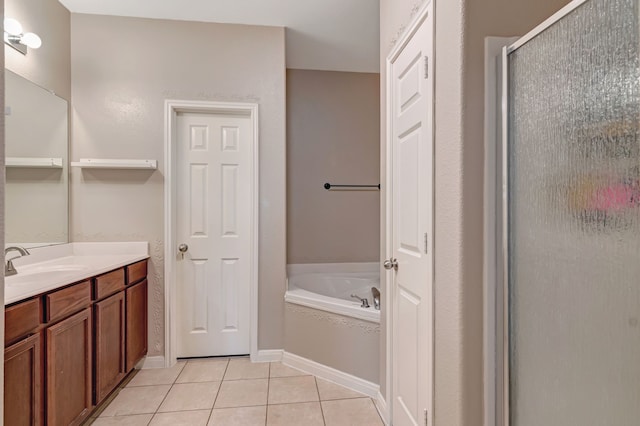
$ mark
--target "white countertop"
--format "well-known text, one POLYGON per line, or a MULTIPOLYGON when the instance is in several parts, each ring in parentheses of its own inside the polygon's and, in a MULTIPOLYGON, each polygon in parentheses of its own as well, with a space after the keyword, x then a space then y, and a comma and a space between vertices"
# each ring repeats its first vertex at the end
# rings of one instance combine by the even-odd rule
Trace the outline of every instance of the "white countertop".
MULTIPOLYGON (((28 249, 32 255, 16 258, 13 262, 18 274, 5 278, 5 306, 18 301, 105 273, 129 264, 149 258, 148 242, 117 242, 115 243, 73 243, 47 247, 28 249)), ((7 255, 8 259, 16 256, 17 252, 12 252, 7 255)))

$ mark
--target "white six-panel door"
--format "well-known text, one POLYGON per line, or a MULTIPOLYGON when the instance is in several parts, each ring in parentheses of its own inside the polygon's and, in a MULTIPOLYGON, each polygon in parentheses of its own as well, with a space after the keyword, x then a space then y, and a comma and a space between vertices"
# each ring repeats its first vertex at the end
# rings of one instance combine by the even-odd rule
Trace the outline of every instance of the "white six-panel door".
POLYGON ((177 225, 176 238, 177 244, 183 244, 184 255, 178 254, 176 280, 177 312, 177 357, 185 357, 248 354, 250 350, 250 312, 251 210, 253 145, 251 116, 235 114, 178 113, 176 118, 177 140, 177 203, 176 207, 177 225))
POLYGON ((432 397, 433 281, 433 188, 432 75, 433 19, 430 6, 426 18, 397 56, 392 60, 390 69, 391 93, 391 147, 392 189, 392 255, 397 261, 398 267, 394 275, 391 298, 392 322, 392 366, 393 426, 424 425, 427 417, 432 415, 432 397))

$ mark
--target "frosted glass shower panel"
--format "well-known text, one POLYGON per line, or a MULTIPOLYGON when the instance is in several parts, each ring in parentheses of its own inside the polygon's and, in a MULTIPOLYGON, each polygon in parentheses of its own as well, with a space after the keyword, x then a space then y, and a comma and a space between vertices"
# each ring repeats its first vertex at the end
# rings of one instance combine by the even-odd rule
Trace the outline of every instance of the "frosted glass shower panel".
POLYGON ((568 426, 577 425, 636 426, 640 424, 640 81, 638 0, 590 0, 508 56, 509 124, 508 156, 509 260, 509 314, 510 420, 512 426, 568 426))

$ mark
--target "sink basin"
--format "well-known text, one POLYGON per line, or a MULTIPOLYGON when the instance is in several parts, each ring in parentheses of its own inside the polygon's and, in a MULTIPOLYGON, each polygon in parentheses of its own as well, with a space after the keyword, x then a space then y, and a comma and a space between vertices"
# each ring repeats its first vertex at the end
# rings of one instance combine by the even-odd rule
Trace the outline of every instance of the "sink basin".
POLYGON ((73 264, 61 265, 44 265, 29 267, 27 266, 22 268, 18 267, 18 274, 11 276, 5 278, 5 285, 12 287, 13 286, 19 286, 29 284, 33 284, 42 281, 51 282, 77 272, 81 272, 90 269, 89 266, 73 264))
POLYGON ((51 272, 72 272, 88 270, 90 268, 86 265, 72 264, 64 264, 62 265, 50 265, 44 266, 24 267, 18 270, 18 275, 30 275, 51 272))

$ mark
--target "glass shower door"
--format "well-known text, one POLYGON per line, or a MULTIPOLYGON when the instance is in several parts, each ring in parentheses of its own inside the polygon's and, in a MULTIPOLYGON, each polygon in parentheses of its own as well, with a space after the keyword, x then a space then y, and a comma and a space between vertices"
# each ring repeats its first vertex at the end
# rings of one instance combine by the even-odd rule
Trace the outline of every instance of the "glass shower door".
POLYGON ((513 426, 640 426, 640 78, 638 0, 588 0, 521 46, 512 48, 507 54, 508 80, 507 204, 508 224, 507 228, 509 423, 513 426))

